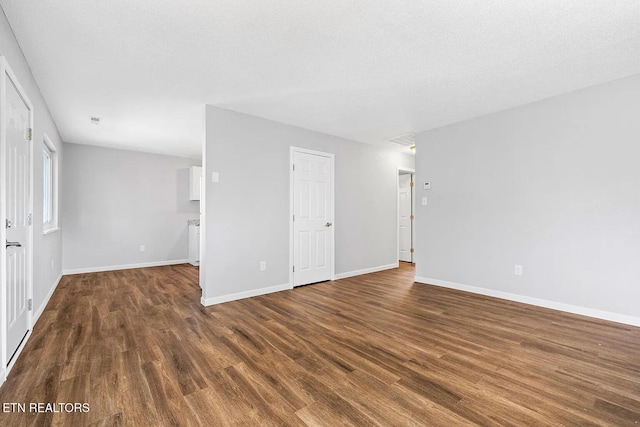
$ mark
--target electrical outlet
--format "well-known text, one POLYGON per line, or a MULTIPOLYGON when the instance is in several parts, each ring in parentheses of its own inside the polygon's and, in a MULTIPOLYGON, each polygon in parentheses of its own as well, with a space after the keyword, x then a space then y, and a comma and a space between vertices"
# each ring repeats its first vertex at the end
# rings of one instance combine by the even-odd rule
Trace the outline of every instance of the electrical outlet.
POLYGON ((422 206, 427 206, 427 197, 422 197, 421 203, 422 201, 422 206))
POLYGON ((145 245, 140 245, 140 249, 139 247, 140 252, 145 252, 146 248, 145 245))
POLYGON ((260 271, 265 271, 266 269, 266 261, 261 261, 260 264, 260 271))
POLYGON ((515 265, 514 272, 514 274, 518 276, 522 276, 523 274, 523 266, 521 265, 515 265))

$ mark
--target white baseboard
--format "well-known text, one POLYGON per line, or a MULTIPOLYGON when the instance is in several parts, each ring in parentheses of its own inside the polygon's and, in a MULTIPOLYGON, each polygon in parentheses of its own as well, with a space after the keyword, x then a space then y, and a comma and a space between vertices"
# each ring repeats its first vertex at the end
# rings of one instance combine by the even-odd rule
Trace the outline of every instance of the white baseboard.
POLYGON ((45 309, 50 299, 57 288, 60 282, 63 275, 61 272, 60 274, 51 288, 40 307, 38 309, 33 315, 32 322, 32 327, 34 326, 45 309))
POLYGON ((141 268, 161 266, 181 264, 189 263, 189 259, 182 259, 180 260, 176 260, 162 261, 142 263, 134 264, 118 265, 95 267, 72 269, 67 270, 63 270, 63 275, 68 275, 88 273, 98 272, 113 271, 120 270, 141 268))
POLYGON ((605 311, 563 303, 532 297, 484 288, 460 284, 436 279, 421 277, 416 277, 414 281, 423 284, 439 286, 452 289, 460 290, 492 297, 553 309, 594 318, 635 326, 640 326, 640 318, 632 316, 605 311))
POLYGON ((289 290, 292 288, 288 283, 283 285, 279 285, 263 288, 247 291, 231 294, 221 296, 217 297, 207 298, 202 297, 201 300, 202 305, 207 306, 228 302, 251 297, 277 292, 285 290, 289 290))
POLYGON ((377 272, 390 269, 397 268, 399 267, 399 263, 397 261, 396 263, 390 264, 374 267, 342 273, 340 273, 335 275, 335 280, 337 280, 355 276, 371 273, 377 272))
MULTIPOLYGON (((223 303, 256 296, 292 289, 291 284, 284 284, 263 288, 211 298, 201 298, 202 305, 207 306, 223 303)), ((334 275, 335 280, 365 274, 391 269, 399 267, 399 263, 396 263, 359 270, 334 275)))

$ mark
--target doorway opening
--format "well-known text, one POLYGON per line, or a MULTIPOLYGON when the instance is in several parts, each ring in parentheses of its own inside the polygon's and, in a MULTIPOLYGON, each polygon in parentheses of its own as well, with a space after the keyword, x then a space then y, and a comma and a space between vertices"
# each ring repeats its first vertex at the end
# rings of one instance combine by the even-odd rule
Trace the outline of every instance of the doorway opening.
POLYGON ((414 263, 414 216, 415 208, 414 203, 415 195, 414 188, 415 174, 413 170, 398 168, 397 185, 398 196, 397 205, 397 235, 398 260, 399 262, 414 263))

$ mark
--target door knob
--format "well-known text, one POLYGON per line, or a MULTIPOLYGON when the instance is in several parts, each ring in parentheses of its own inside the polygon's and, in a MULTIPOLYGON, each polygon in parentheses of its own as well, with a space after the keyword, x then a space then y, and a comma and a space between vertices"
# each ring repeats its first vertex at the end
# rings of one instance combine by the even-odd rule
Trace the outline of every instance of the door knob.
POLYGON ((325 225, 325 227, 331 227, 332 225, 332 223, 331 222, 327 222, 325 225))
POLYGON ((6 248, 11 247, 21 247, 22 245, 18 242, 12 242, 6 241, 6 248))

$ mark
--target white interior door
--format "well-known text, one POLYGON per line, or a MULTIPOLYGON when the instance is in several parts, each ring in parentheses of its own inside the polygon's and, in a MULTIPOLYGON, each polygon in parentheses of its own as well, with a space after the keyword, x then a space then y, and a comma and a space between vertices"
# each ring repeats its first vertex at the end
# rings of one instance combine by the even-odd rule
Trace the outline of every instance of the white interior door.
POLYGON ((412 243, 412 174, 403 174, 399 176, 399 218, 398 222, 399 226, 399 261, 413 262, 412 243))
POLYGON ((31 110, 12 81, 3 74, 5 88, 3 108, 5 113, 3 126, 5 135, 5 146, 3 171, 5 183, 5 219, 4 223, 6 240, 5 244, 6 274, 6 348, 7 365, 11 360, 29 330, 29 312, 28 301, 29 297, 30 263, 29 253, 31 218, 30 214, 31 170, 30 154, 31 126, 31 110))
POLYGON ((324 281, 331 279, 333 258, 333 161, 332 157, 303 152, 293 151, 293 253, 293 285, 297 286, 324 281))

